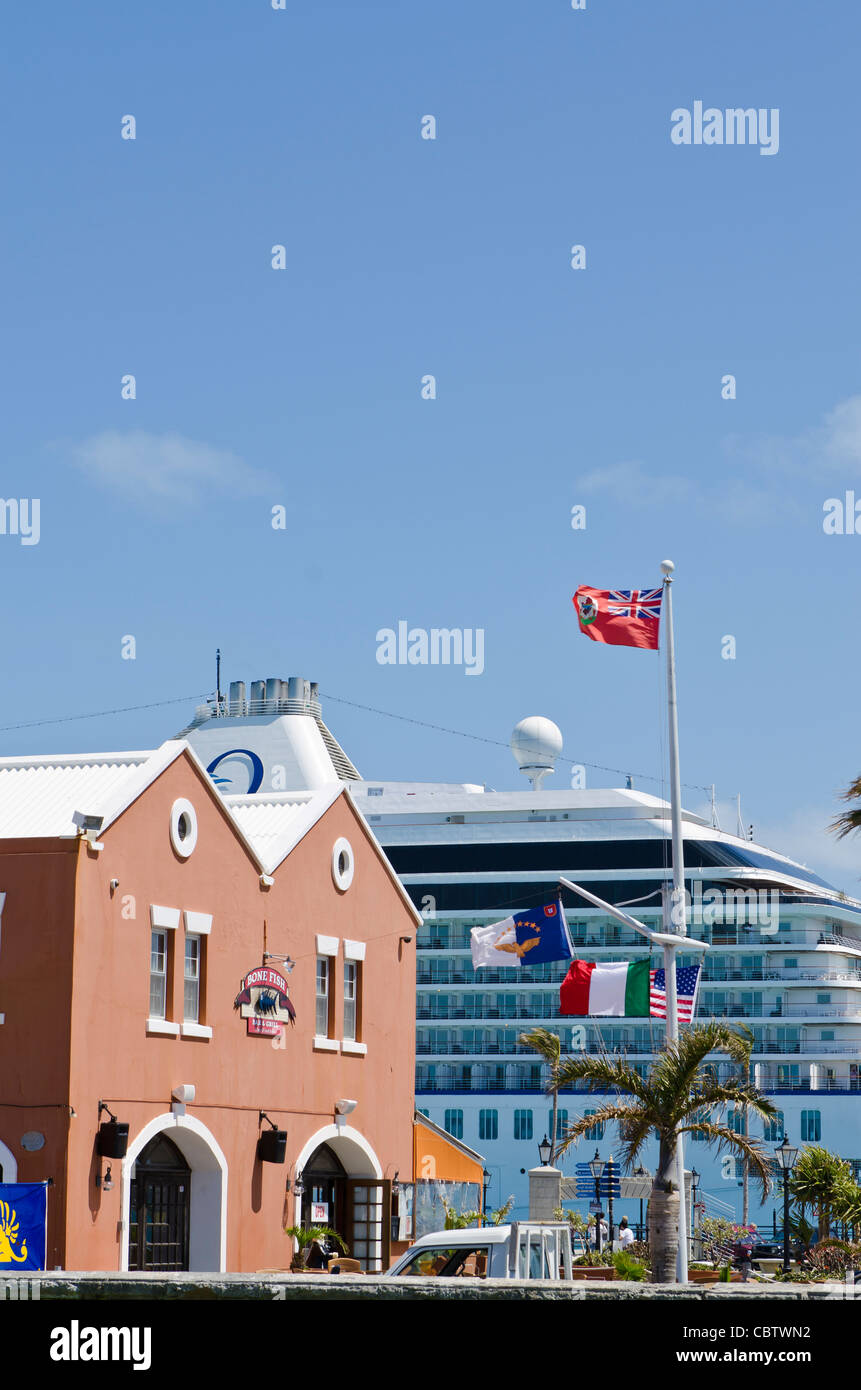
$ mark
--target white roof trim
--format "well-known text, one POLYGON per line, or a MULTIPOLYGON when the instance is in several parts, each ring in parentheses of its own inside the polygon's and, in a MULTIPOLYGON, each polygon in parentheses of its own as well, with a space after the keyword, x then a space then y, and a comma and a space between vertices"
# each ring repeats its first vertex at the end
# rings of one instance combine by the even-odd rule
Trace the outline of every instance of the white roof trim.
POLYGON ((342 788, 349 802, 356 814, 357 820, 384 867, 398 890, 401 897, 417 926, 421 926, 424 920, 410 898, 400 878, 396 873, 382 846, 376 838, 372 829, 367 822, 349 786, 342 783, 342 788))
MULTIPOLYGON (((264 859, 262 849, 254 850, 264 873, 271 874, 276 869, 336 801, 344 789, 342 784, 338 782, 326 786, 301 799, 297 794, 280 794, 258 793, 222 797, 213 786, 216 795, 229 812, 242 805, 255 806, 271 802, 275 804, 297 804, 302 802, 284 834, 272 849, 268 850, 264 859)), ((231 818, 239 828, 236 818, 231 814, 231 818)))

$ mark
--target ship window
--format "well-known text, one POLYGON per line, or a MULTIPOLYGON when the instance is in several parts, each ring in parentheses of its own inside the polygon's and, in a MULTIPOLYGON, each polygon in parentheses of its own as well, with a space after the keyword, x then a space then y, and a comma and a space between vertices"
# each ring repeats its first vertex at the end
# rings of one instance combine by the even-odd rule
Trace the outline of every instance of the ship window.
POLYGON ((802 1142, 817 1143, 821 1140, 821 1112, 817 1110, 801 1110, 801 1134, 802 1142))
POLYGON ((532 1110, 526 1109, 516 1109, 514 1112, 514 1140, 532 1140, 533 1136, 533 1115, 532 1110))
POLYGON ((498 1139, 498 1111, 495 1109, 481 1109, 479 1113, 479 1140, 494 1141, 498 1139))
POLYGON ((462 1140, 463 1136, 463 1113, 462 1109, 446 1109, 445 1116, 444 1128, 455 1139, 462 1140))
MULTIPOLYGON (((604 1138, 605 1129, 605 1125, 602 1121, 589 1127, 585 1133, 585 1138, 589 1141, 599 1141, 604 1138)), ((584 1110, 584 1118, 594 1115, 595 1112, 591 1110, 584 1110)))

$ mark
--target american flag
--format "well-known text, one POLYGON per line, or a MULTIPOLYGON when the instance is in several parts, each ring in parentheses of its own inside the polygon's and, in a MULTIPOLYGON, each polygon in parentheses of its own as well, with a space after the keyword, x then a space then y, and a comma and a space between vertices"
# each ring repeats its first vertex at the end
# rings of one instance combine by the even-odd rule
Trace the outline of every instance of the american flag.
POLYGON ((658 588, 644 591, 630 590, 609 591, 607 605, 610 614, 627 618, 660 618, 661 612, 662 588, 658 588))
MULTIPOLYGON (((691 1022, 695 1006, 700 966, 687 966, 682 968, 676 967, 676 981, 678 1016, 679 1022, 691 1022)), ((665 970, 661 968, 650 972, 650 1017, 666 1018, 666 991, 665 970)))

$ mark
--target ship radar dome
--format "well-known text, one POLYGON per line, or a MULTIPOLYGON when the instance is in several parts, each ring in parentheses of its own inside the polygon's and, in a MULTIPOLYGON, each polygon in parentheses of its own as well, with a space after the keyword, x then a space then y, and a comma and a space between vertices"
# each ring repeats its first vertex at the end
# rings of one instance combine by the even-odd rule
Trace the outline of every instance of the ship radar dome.
POLYGON ((561 731, 553 721, 543 716, 531 716, 520 721, 513 730, 510 741, 510 747, 521 771, 530 778, 534 790, 539 790, 544 777, 555 770, 555 761, 562 752, 563 742, 561 731))

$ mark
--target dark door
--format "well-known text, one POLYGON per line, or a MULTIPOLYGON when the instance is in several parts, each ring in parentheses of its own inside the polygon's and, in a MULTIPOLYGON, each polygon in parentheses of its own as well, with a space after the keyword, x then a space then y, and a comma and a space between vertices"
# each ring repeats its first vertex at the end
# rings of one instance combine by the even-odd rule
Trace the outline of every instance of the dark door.
POLYGON ((314 1153, 306 1165, 303 1177, 305 1188, 302 1204, 302 1224, 306 1226, 327 1226, 345 1236, 344 1215, 346 1172, 332 1150, 326 1145, 321 1145, 314 1153))
POLYGON ((137 1159, 131 1184, 129 1226, 129 1270, 185 1271, 189 1268, 190 1193, 190 1171, 182 1154, 166 1135, 157 1135, 141 1153, 137 1159))

